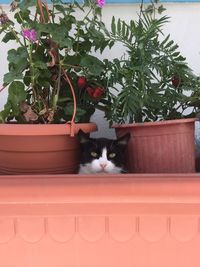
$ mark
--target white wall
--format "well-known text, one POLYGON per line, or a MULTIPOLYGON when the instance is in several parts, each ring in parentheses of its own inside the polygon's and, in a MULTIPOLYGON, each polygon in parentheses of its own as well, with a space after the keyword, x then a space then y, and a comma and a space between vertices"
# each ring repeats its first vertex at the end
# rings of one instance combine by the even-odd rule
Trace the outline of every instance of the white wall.
MULTIPOLYGON (((193 69, 196 74, 200 74, 200 31, 199 27, 200 23, 200 3, 164 3, 164 7, 168 10, 164 13, 170 17, 170 23, 166 26, 165 31, 166 33, 170 33, 172 38, 179 46, 182 53, 187 59, 189 66, 193 69)), ((112 16, 119 18, 124 19, 128 21, 135 18, 138 10, 138 4, 107 4, 103 9, 103 19, 107 26, 110 27, 112 16)), ((113 130, 108 130, 108 125, 103 118, 103 114, 98 112, 93 115, 93 121, 98 122, 99 132, 93 136, 102 136, 111 137, 115 134, 113 130)), ((0 43, 0 86, 3 80, 3 75, 7 70, 6 54, 7 50, 11 48, 13 44, 6 44, 0 43)), ((122 52, 122 49, 118 47, 114 50, 112 52, 108 51, 103 55, 106 57, 111 58, 119 56, 122 52)), ((0 95, 0 108, 1 110, 6 99, 6 88, 0 95)), ((10 8, 8 6, 4 6, 4 10, 8 13, 10 8)))

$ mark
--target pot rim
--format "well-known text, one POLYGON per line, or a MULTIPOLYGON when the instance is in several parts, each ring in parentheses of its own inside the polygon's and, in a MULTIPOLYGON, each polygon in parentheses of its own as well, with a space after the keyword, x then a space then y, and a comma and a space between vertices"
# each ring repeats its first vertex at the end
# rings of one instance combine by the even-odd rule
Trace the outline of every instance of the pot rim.
POLYGON ((186 118, 182 119, 166 120, 151 122, 147 122, 135 123, 119 124, 115 124, 110 127, 114 128, 127 128, 144 127, 151 127, 168 125, 172 125, 186 123, 193 123, 198 120, 195 118, 186 118))
MULTIPOLYGON (((7 123, 4 123, 0 124, 0 136, 6 135, 11 136, 31 136, 35 135, 39 136, 44 135, 70 135, 71 131, 71 126, 69 123, 59 124, 27 124, 7 123)), ((75 127, 74 132, 76 135, 81 128, 85 133, 95 132, 98 129, 96 124, 92 122, 88 122, 90 123, 75 123, 75 127)))

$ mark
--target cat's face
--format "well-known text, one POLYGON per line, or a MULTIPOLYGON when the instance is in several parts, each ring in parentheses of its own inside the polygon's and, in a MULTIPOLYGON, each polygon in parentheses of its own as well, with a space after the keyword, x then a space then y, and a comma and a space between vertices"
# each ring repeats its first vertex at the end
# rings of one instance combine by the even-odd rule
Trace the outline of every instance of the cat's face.
POLYGON ((119 173, 123 172, 124 168, 124 151, 127 145, 128 141, 130 137, 128 134, 116 140, 112 140, 104 138, 96 138, 98 139, 89 138, 86 134, 79 130, 78 136, 81 146, 82 153, 81 158, 79 173, 83 173, 87 174, 91 173, 119 173))

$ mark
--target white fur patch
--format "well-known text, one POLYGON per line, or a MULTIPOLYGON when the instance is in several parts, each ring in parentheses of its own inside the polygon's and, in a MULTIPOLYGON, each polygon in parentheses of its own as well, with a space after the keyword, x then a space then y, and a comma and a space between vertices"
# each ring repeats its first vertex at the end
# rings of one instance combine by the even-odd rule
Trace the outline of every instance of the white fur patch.
POLYGON ((108 159, 107 154, 107 149, 105 148, 103 148, 101 157, 97 158, 99 159, 94 159, 91 163, 83 164, 80 165, 79 173, 82 174, 91 174, 98 173, 102 174, 109 173, 120 173, 122 169, 119 167, 117 167, 108 159))

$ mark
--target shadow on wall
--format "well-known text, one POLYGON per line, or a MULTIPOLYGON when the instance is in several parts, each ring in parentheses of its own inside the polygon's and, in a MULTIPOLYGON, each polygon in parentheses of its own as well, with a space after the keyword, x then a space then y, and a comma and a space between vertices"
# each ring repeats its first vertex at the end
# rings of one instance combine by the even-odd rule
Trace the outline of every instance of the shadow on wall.
POLYGON ((97 110, 93 115, 91 119, 91 123, 92 122, 96 123, 98 127, 98 131, 91 134, 91 137, 96 138, 100 137, 104 137, 112 139, 116 138, 115 131, 114 129, 110 129, 109 126, 109 124, 104 117, 104 113, 101 111, 97 110))

